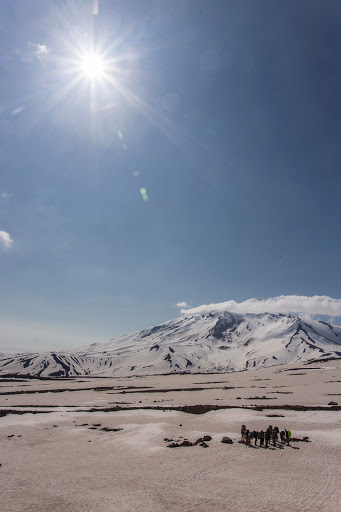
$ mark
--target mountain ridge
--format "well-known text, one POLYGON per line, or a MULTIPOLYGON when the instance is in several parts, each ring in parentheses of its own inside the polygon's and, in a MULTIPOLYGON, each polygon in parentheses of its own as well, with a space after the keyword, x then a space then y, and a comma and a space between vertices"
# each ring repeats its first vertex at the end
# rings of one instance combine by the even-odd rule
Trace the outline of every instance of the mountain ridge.
POLYGON ((34 376, 67 376, 86 375, 107 376, 142 375, 189 372, 210 373, 221 373, 245 370, 320 358, 341 356, 341 328, 325 322, 314 320, 306 320, 290 314, 272 313, 251 313, 245 314, 213 311, 207 314, 194 314, 184 315, 156 326, 116 338, 105 343, 96 343, 70 351, 53 351, 42 353, 0 354, 0 376, 9 373, 21 375, 26 374, 34 376))

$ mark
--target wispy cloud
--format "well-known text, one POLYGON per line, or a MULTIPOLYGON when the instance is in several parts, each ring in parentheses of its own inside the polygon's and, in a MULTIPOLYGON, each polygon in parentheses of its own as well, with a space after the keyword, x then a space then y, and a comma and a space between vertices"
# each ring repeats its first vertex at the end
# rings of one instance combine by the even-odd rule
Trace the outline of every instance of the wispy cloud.
POLYGON ((33 46, 35 55, 37 55, 39 58, 47 55, 49 52, 50 51, 48 47, 44 44, 37 43, 33 43, 32 46, 33 46))
POLYGON ((265 299, 252 298, 240 303, 231 300, 226 302, 214 304, 204 305, 190 309, 182 309, 181 313, 188 315, 207 314, 213 311, 218 312, 228 311, 234 313, 253 313, 257 314, 264 313, 282 313, 284 314, 293 313, 309 315, 323 315, 335 317, 341 317, 341 299, 336 299, 326 296, 309 296, 283 295, 281 296, 265 299))
POLYGON ((0 198, 3 199, 8 199, 12 197, 12 194, 5 192, 4 192, 0 194, 0 198))
POLYGON ((10 113, 11 116, 14 116, 22 112, 25 108, 25 107, 21 105, 21 106, 18 107, 12 110, 10 113))
POLYGON ((48 48, 46 44, 28 42, 28 50, 23 50, 23 54, 20 59, 24 62, 31 63, 37 58, 41 61, 50 53, 50 48, 48 48))
POLYGON ((183 308, 187 308, 190 306, 185 302, 180 302, 176 304, 176 307, 183 308))
POLYGON ((34 43, 30 41, 27 44, 26 48, 21 49, 18 53, 22 62, 29 63, 33 63, 37 58, 41 62, 48 56, 51 50, 46 44, 38 43, 34 43))
POLYGON ((1 245, 7 249, 9 249, 11 248, 13 244, 13 240, 8 232, 4 231, 0 231, 0 245, 1 245))

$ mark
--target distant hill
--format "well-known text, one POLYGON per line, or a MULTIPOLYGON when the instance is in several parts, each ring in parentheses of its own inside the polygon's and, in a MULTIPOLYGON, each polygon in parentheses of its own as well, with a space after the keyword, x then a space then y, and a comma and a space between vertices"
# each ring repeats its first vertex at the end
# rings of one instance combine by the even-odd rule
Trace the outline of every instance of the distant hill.
POLYGON ((213 312, 203 315, 185 315, 152 328, 117 338, 103 344, 93 344, 73 351, 17 354, 0 354, 0 375, 11 374, 38 376, 67 376, 86 375, 109 376, 159 374, 190 372, 230 372, 322 358, 341 356, 341 328, 321 321, 305 321, 297 316, 278 314, 232 314, 228 312, 219 313, 213 312))

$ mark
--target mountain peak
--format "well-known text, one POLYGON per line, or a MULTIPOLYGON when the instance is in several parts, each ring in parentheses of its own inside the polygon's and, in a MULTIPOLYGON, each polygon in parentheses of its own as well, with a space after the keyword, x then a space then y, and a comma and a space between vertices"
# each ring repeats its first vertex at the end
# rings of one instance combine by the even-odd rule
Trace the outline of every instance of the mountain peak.
POLYGON ((186 372, 228 372, 315 359, 325 356, 341 356, 341 328, 329 324, 325 322, 313 321, 306 322, 299 317, 280 313, 252 313, 244 314, 213 310, 206 314, 186 315, 139 332, 117 338, 103 344, 95 343, 77 350, 60 353, 0 355, 0 374, 12 373, 48 376, 87 375, 135 375, 186 372))

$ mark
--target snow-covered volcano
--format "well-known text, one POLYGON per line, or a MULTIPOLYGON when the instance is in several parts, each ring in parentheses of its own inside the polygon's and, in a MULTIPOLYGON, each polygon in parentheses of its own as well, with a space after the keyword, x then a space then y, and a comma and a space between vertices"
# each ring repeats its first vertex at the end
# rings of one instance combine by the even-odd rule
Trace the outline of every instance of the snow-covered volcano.
POLYGON ((185 315, 152 328, 117 338, 107 343, 90 345, 73 351, 13 355, 0 353, 0 375, 9 374, 27 374, 39 376, 100 375, 104 376, 123 375, 162 374, 174 372, 221 372, 236 371, 308 360, 330 356, 341 357, 341 328, 321 321, 305 321, 296 316, 279 314, 232 314, 228 312, 220 313, 211 312, 205 315, 185 315))

